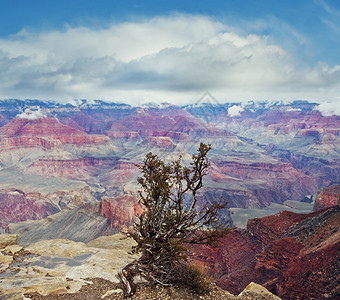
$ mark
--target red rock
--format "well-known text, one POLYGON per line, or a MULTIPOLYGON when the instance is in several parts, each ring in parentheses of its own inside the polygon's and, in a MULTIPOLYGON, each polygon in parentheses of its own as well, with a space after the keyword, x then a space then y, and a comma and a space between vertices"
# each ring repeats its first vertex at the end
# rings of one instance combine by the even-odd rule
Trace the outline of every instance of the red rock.
POLYGON ((327 209, 307 214, 297 214, 289 212, 284 212, 268 217, 255 219, 248 222, 247 230, 237 230, 221 239, 218 247, 214 248, 206 246, 192 246, 189 251, 194 259, 206 264, 206 271, 208 275, 212 276, 219 286, 231 292, 238 294, 252 281, 262 285, 283 299, 335 299, 339 296, 340 230, 340 209, 338 205, 327 209))
POLYGON ((315 211, 331 207, 336 205, 340 205, 340 185, 332 185, 332 186, 321 189, 317 194, 313 209, 315 211))
POLYGON ((216 165, 223 174, 227 174, 234 177, 242 179, 259 178, 266 178, 266 180, 272 181, 286 179, 296 181, 296 177, 306 177, 301 171, 294 169, 290 163, 281 163, 273 164, 275 163, 253 162, 222 161, 218 162, 215 162, 216 165))
POLYGON ((71 179, 85 180, 89 180, 93 177, 97 176, 103 169, 108 169, 112 168, 115 164, 115 159, 102 159, 87 157, 87 158, 64 160, 58 160, 40 159, 32 164, 25 168, 25 172, 31 174, 42 176, 55 177, 61 177, 71 179))
POLYGON ((6 223, 12 223, 29 220, 43 219, 49 215, 59 212, 60 210, 55 204, 38 193, 26 193, 20 190, 16 189, 6 189, 0 191, 0 218, 1 222, 6 223))
POLYGON ((207 276, 213 278, 221 288, 227 289, 229 292, 238 293, 244 289, 241 289, 249 284, 249 278, 255 277, 255 273, 254 262, 256 253, 260 251, 260 244, 255 239, 251 238, 247 232, 243 230, 235 230, 220 240, 219 246, 215 248, 202 245, 188 245, 189 249, 189 253, 194 259, 203 263, 206 265, 207 276))
POLYGON ((147 144, 153 146, 166 149, 171 149, 175 148, 175 146, 172 141, 170 137, 148 137, 147 140, 147 144))
POLYGON ((62 149, 62 143, 58 140, 52 140, 40 137, 28 136, 30 137, 24 136, 19 136, 21 137, 0 138, 0 147, 2 151, 11 149, 15 148, 24 147, 30 148, 41 147, 47 150, 58 150, 62 149))
POLYGON ((145 139, 152 137, 168 137, 175 141, 182 141, 186 140, 191 136, 211 137, 222 136, 229 134, 226 130, 220 130, 209 124, 204 124, 199 120, 186 111, 178 107, 171 107, 169 108, 154 108, 150 109, 136 108, 122 118, 115 119, 110 128, 106 133, 111 139, 123 138, 129 141, 138 137, 145 139))
POLYGON ((60 149, 65 144, 76 144, 80 145, 89 144, 102 144, 108 142, 109 140, 106 136, 100 135, 89 135, 82 131, 62 124, 56 118, 40 118, 31 120, 27 119, 14 118, 11 122, 0 128, 0 145, 2 150, 18 147, 37 147, 39 146, 49 150, 60 149))
POLYGON ((87 135, 80 130, 69 127, 70 126, 62 125, 56 118, 40 118, 31 120, 29 119, 14 118, 11 122, 0 128, 0 135, 8 137, 25 136, 39 136, 46 137, 62 135, 87 135))
POLYGON ((119 160, 112 170, 107 173, 103 176, 101 178, 102 183, 106 186, 117 188, 120 190, 123 188, 124 192, 128 194, 135 193, 136 189, 136 178, 140 172, 140 171, 134 162, 119 160), (132 191, 129 189, 132 188, 132 191))
POLYGON ((111 198, 103 197, 101 201, 101 210, 100 215, 110 220, 111 224, 111 228, 115 228, 120 229, 125 226, 130 226, 135 220, 136 215, 142 213, 142 209, 134 196, 125 195, 125 196, 111 198))
POLYGON ((248 220, 247 227, 247 231, 261 243, 266 244, 271 241, 278 239, 283 236, 292 225, 298 223, 311 216, 313 214, 300 214, 288 211, 283 211, 277 214, 261 218, 257 218, 248 220))

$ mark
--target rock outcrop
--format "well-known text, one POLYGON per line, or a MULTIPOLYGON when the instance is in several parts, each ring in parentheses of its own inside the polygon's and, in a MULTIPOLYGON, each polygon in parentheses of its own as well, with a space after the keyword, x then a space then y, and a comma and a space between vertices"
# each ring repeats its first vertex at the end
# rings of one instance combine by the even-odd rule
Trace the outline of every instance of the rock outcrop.
POLYGON ((0 234, 1 239, 0 240, 0 249, 3 249, 7 247, 7 246, 16 245, 17 243, 17 236, 12 234, 2 234, 1 236, 0 234))
POLYGON ((272 203, 283 203, 288 200, 300 201, 308 195, 314 194, 321 188, 337 181, 340 175, 339 155, 340 151, 339 142, 340 124, 338 116, 325 117, 315 110, 316 104, 298 102, 294 104, 286 105, 248 104, 237 118, 227 114, 229 104, 218 105, 208 104, 183 107, 168 105, 135 107, 98 101, 92 104, 82 101, 76 106, 31 100, 22 101, 14 100, 0 103, 0 117, 6 125, 0 128, 0 168, 11 170, 18 168, 22 173, 41 177, 42 181, 46 178, 61 178, 67 180, 73 180, 109 190, 111 194, 119 196, 135 193, 138 170, 134 169, 134 163, 141 163, 146 153, 151 152, 169 160, 176 159, 181 154, 184 160, 189 159, 196 149, 199 142, 212 143, 211 160, 214 166, 209 177, 204 197, 208 201, 221 195, 227 199, 230 207, 260 209, 268 206, 272 203), (32 107, 31 113, 17 114, 28 107, 32 107), (125 170, 123 163, 132 164, 125 170), (41 110, 33 112, 39 106, 41 110))
MULTIPOLYGON (((92 241, 92 246, 86 244, 81 242, 76 242, 65 239, 56 239, 40 241, 25 248, 20 247, 16 245, 12 246, 6 245, 0 248, 0 280, 1 284, 0 297, 18 297, 14 299, 24 299, 23 294, 36 292, 42 295, 46 295, 50 294, 57 295, 76 292, 84 285, 89 282, 85 278, 101 278, 115 282, 118 282, 114 275, 121 266, 135 258, 127 253, 133 244, 131 240, 121 240, 122 235, 114 235, 109 237, 104 237, 97 241, 92 241)), ((8 237, 0 235, 0 245, 3 245, 3 241, 8 237)))
POLYGON ((60 209, 57 204, 54 203, 39 193, 26 193, 18 189, 4 189, 0 191, 0 218, 1 222, 5 223, 9 223, 18 222, 29 220, 43 219, 49 215, 54 214, 60 211, 60 209))
MULTIPOLYGON (((118 296, 122 300, 122 291, 114 275, 120 267, 137 257, 127 253, 135 243, 130 239, 124 239, 120 233, 115 235, 98 238, 88 243, 76 242, 65 239, 56 239, 40 241, 25 248, 7 242, 8 236, 0 235, 0 281, 1 285, 0 294, 0 299, 43 299, 47 296, 65 299, 72 299, 76 297, 80 299, 105 299, 118 296)), ((148 287, 142 282, 137 285, 136 299, 172 299, 176 300, 187 299, 200 300, 198 299, 254 300, 277 300, 281 299, 258 284, 250 283, 237 297, 213 285, 211 291, 204 295, 196 295, 186 289, 169 288, 160 286, 154 287, 148 287)))
POLYGON ((75 144, 79 145, 90 144, 101 144, 106 143, 109 141, 108 137, 101 135, 89 135, 82 131, 60 123, 56 118, 41 117, 36 119, 31 119, 15 118, 4 126, 0 128, 0 145, 2 151, 20 147, 41 147, 47 150, 56 150, 61 149, 63 144, 75 144))
POLYGON ((285 299, 335 299, 339 296, 340 238, 340 209, 338 205, 330 208, 308 214, 298 214, 286 211, 279 214, 258 219, 249 220, 247 230, 237 230, 221 239, 220 244, 217 248, 213 248, 205 246, 197 246, 190 249, 193 258, 206 263, 208 274, 214 278, 219 286, 237 294, 253 281, 262 285, 275 294, 285 299))
POLYGON ((43 220, 29 221, 13 224, 9 224, 9 229, 11 233, 16 233, 17 235, 18 244, 22 246, 26 246, 43 240, 63 238, 77 242, 88 242, 98 237, 112 234, 118 232, 118 230, 112 230, 110 221, 103 217, 99 216, 100 207, 100 203, 98 202, 75 207, 71 209, 67 209, 57 214, 52 215, 43 220))
POLYGON ((42 176, 53 177, 59 177, 63 178, 80 180, 89 181, 93 181, 99 174, 103 173, 103 170, 110 170, 115 166, 116 162, 116 158, 102 158, 84 157, 86 158, 68 159, 40 159, 32 163, 25 168, 25 172, 31 174, 42 176))
POLYGON ((315 211, 320 210, 334 206, 339 205, 340 205, 340 185, 334 185, 324 188, 322 188, 317 194, 313 209, 315 211))
MULTIPOLYGON (((28 192, 18 189, 11 188, 5 189, 0 189, 0 228, 7 228, 6 233, 9 229, 7 224, 12 223, 21 222, 29 220, 40 220, 59 212, 67 207, 86 206, 86 203, 93 203, 95 206, 96 200, 96 194, 88 187, 65 191, 54 191, 50 193, 34 192, 28 192)), ((88 204, 87 210, 90 206, 88 204)), ((99 214, 99 207, 97 211, 99 214)))
POLYGON ((147 140, 147 144, 153 146, 160 148, 170 149, 174 149, 175 147, 175 146, 172 141, 170 137, 148 137, 147 140))
POLYGON ((136 215, 142 213, 142 209, 138 203, 136 197, 134 196, 125 195, 125 196, 111 198, 103 197, 101 201, 101 210, 100 215, 110 220, 111 228, 121 229, 123 227, 132 225, 136 219, 136 215))

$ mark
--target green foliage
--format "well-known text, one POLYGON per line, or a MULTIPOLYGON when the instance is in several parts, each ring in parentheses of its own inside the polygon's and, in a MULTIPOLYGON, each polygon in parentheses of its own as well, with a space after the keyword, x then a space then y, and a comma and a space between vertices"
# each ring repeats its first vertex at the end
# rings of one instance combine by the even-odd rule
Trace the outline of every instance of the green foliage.
POLYGON ((206 277, 204 269, 204 265, 200 265, 191 263, 187 263, 176 266, 177 275, 176 280, 174 283, 180 286, 188 287, 192 291, 200 295, 208 293, 211 289, 211 282, 206 277))

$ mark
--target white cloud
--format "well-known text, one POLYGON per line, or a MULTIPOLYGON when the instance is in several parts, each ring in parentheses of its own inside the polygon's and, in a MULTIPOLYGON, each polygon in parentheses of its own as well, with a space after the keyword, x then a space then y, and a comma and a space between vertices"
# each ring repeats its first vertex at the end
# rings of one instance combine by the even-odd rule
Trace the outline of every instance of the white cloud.
POLYGON ((22 119, 34 120, 36 119, 43 118, 47 117, 39 110, 41 109, 35 110, 26 109, 23 113, 17 115, 16 117, 22 119))
POLYGON ((228 114, 231 118, 232 117, 240 116, 241 112, 245 110, 240 106, 234 105, 233 106, 228 108, 228 114))
POLYGON ((339 106, 340 100, 340 96, 338 99, 338 103, 328 102, 323 102, 318 106, 318 110, 320 111, 323 116, 327 116, 336 115, 340 116, 340 104, 339 106))
POLYGON ((218 101, 275 100, 291 100, 295 99, 326 100, 337 103, 340 92, 340 66, 331 66, 321 63, 308 69, 298 69, 289 53, 279 45, 270 43, 267 37, 258 35, 242 35, 229 31, 226 25, 203 16, 180 15, 149 19, 135 23, 129 22, 113 25, 105 29, 98 30, 82 27, 42 33, 31 33, 23 30, 15 36, 0 40, 0 98, 36 98, 69 101, 74 98, 100 99, 127 102, 133 104, 145 102, 171 102, 181 104, 185 102, 194 102, 208 89, 218 101))

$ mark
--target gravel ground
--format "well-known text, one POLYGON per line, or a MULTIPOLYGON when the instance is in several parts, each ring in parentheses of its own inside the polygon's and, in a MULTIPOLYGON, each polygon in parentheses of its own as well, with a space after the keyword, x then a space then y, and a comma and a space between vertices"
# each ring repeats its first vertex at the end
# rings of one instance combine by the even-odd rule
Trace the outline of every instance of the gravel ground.
MULTIPOLYGON (((193 293, 185 289, 158 286, 154 287, 151 287, 146 284, 138 284, 135 295, 127 299, 136 300, 190 300, 203 299, 207 300, 234 299, 239 299, 239 298, 231 295, 227 292, 214 285, 209 293, 201 296, 193 293)), ((34 300, 73 299, 80 300, 108 299, 125 299, 119 284, 113 283, 107 280, 97 278, 87 279, 94 283, 83 286, 81 290, 73 294, 65 294, 42 296, 36 293, 32 294, 25 294, 25 297, 34 300)))

